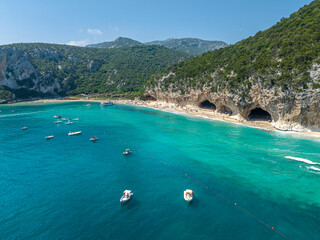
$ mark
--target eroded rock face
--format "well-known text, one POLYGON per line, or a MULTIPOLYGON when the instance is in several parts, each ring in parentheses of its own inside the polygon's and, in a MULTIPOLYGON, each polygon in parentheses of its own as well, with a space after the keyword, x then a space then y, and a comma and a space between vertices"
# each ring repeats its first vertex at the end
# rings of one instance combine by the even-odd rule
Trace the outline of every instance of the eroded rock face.
MULTIPOLYGON (((11 47, 7 47, 5 48, 0 48, 0 86, 5 86, 11 89, 22 89, 33 90, 37 92, 44 93, 49 93, 54 95, 61 90, 60 81, 50 74, 43 74, 38 71, 34 67, 28 57, 26 53, 22 50, 11 47)), ((56 57, 52 56, 50 54, 46 57, 56 57)))
POLYGON ((261 108, 270 114, 272 119, 272 125, 280 130, 297 131, 320 131, 320 89, 312 90, 308 90, 302 93, 290 92, 283 92, 278 89, 267 90, 257 86, 253 86, 250 91, 249 95, 244 98, 226 91, 222 92, 212 92, 208 89, 196 90, 191 90, 184 94, 170 90, 165 92, 159 87, 147 90, 145 95, 161 101, 178 104, 182 106, 189 105, 200 106, 201 102, 208 100, 216 106, 216 111, 230 114, 240 121, 247 121, 252 110, 256 108, 261 108), (225 110, 231 110, 231 112, 227 111, 225 110))

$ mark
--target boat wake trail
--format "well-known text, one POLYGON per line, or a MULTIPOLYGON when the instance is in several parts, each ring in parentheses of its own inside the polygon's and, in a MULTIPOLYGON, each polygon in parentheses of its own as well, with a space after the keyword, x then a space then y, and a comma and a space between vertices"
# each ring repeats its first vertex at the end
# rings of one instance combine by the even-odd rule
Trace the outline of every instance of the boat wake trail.
POLYGON ((316 164, 320 164, 320 163, 313 162, 307 159, 300 158, 289 156, 285 156, 285 158, 297 161, 304 162, 308 164, 315 165, 316 164))
POLYGON ((23 113, 12 114, 0 115, 0 118, 5 118, 12 117, 21 116, 34 114, 46 112, 44 111, 39 111, 35 112, 23 113))
POLYGON ((315 170, 316 171, 320 171, 320 168, 317 168, 313 166, 309 166, 311 167, 307 167, 307 169, 315 170))

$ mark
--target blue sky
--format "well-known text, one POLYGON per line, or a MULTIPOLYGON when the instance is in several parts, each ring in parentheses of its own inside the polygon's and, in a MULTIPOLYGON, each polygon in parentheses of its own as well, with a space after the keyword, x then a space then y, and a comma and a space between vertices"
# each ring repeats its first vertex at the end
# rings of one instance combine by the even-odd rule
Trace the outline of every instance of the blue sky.
POLYGON ((76 0, 0 0, 0 45, 21 42, 40 42, 82 45, 113 40, 119 36, 128 37, 143 42, 172 38, 193 37, 208 40, 221 40, 231 44, 253 35, 258 31, 267 29, 279 21, 281 17, 288 17, 302 6, 309 4, 312 0, 193 0, 160 0, 156 1, 136 0, 94 0, 88 1, 76 0))

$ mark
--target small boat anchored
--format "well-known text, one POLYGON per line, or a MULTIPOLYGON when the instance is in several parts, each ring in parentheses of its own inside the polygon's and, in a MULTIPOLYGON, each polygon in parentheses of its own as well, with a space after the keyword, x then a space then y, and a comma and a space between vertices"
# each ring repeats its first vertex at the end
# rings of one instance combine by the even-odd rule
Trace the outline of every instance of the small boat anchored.
POLYGON ((55 115, 54 118, 56 119, 60 119, 62 117, 59 115, 55 115))
POLYGON ((21 129, 21 130, 25 130, 29 128, 27 126, 23 126, 21 129))
POLYGON ((112 106, 114 103, 110 101, 106 101, 108 102, 101 102, 100 106, 102 107, 107 106, 112 106))
POLYGON ((70 131, 68 134, 68 136, 79 135, 81 135, 82 131, 72 132, 70 131))
POLYGON ((125 190, 123 193, 123 195, 120 200, 120 203, 128 202, 133 196, 133 192, 132 194, 131 190, 125 190))
POLYGON ((73 124, 73 121, 72 123, 69 119, 66 123, 65 121, 65 125, 69 125, 73 124))
POLYGON ((75 118, 72 120, 77 121, 81 120, 79 119, 81 118, 75 118))
POLYGON ((45 136, 46 141, 47 140, 51 140, 50 139, 54 138, 54 135, 48 135, 50 136, 45 136))
POLYGON ((184 191, 184 197, 185 201, 190 202, 193 200, 194 195, 193 190, 187 189, 184 191))
POLYGON ((123 155, 128 155, 132 154, 132 151, 130 149, 126 149, 123 153, 123 155))
POLYGON ((89 107, 91 106, 91 104, 87 104, 84 106, 89 107))
POLYGON ((99 138, 95 136, 93 137, 91 137, 90 140, 92 142, 97 142, 95 141, 99 140, 99 138))
POLYGON ((63 123, 62 122, 61 120, 57 120, 56 122, 55 120, 55 124, 63 123))

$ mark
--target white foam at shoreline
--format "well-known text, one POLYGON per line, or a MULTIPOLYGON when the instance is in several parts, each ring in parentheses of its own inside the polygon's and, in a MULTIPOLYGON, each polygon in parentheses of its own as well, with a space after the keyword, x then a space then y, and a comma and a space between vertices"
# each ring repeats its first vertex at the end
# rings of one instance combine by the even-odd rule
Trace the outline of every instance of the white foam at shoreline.
POLYGON ((285 156, 285 158, 294 160, 307 163, 308 164, 315 164, 313 165, 317 164, 320 164, 320 163, 313 162, 307 159, 300 158, 289 156, 285 156))

